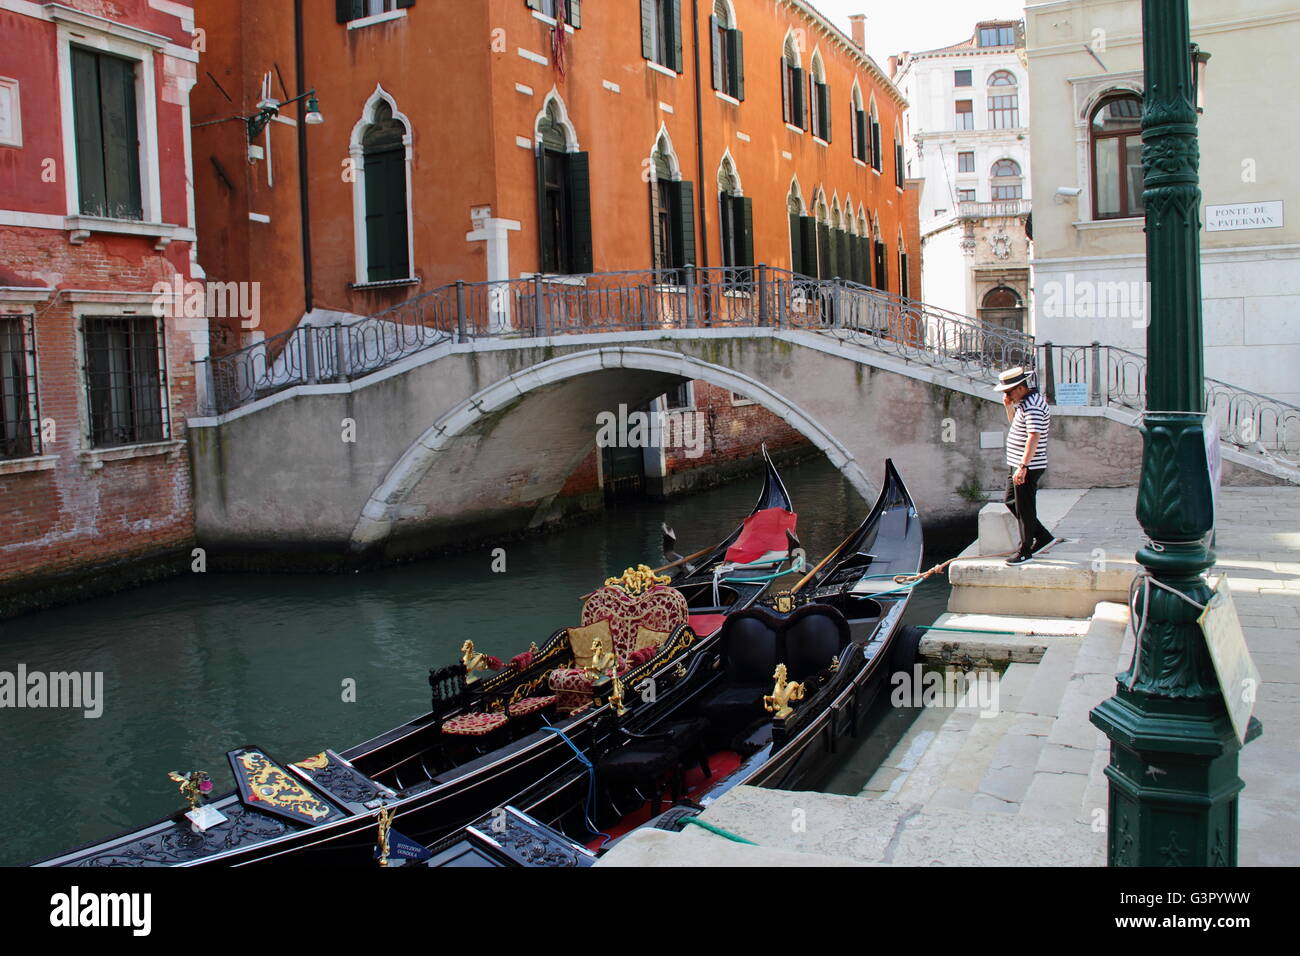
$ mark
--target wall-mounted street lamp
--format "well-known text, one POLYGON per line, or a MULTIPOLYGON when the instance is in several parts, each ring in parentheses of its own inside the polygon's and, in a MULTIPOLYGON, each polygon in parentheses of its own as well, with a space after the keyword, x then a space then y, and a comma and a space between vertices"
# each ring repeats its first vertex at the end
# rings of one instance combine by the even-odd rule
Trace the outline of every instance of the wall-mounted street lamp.
POLYGON ((306 98, 307 102, 307 109, 302 121, 308 125, 319 125, 325 121, 319 110, 319 106, 314 89, 281 103, 272 99, 264 99, 258 105, 258 112, 250 116, 244 117, 250 144, 254 142, 268 124, 279 112, 282 107, 306 98))
POLYGON ((1203 114, 1205 105, 1205 77, 1207 70, 1207 64, 1211 54, 1201 50, 1198 44, 1192 43, 1190 47, 1192 62, 1192 101, 1198 114, 1203 114))

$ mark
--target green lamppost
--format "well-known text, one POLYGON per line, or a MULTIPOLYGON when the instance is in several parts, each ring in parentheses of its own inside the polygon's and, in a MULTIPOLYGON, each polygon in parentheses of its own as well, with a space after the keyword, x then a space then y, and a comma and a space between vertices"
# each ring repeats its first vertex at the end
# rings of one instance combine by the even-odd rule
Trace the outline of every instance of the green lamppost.
POLYGON ((1213 494, 1205 445, 1200 270, 1197 116, 1187 0, 1143 0, 1145 103, 1142 124, 1149 324, 1147 332, 1147 409, 1142 431, 1145 444, 1136 513, 1149 541, 1135 556, 1150 577, 1139 593, 1133 621, 1142 630, 1131 668, 1117 677, 1116 695, 1093 709, 1090 720, 1112 740, 1108 821, 1108 863, 1113 866, 1232 866, 1237 858, 1238 739, 1232 728, 1193 603, 1204 606, 1212 592, 1200 575, 1212 566, 1213 494))

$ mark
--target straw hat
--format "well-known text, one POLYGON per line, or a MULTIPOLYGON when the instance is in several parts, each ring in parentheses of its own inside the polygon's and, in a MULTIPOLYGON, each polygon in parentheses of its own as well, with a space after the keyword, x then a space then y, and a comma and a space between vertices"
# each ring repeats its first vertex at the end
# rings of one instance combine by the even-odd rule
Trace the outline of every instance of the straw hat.
POLYGON ((1005 392, 1020 385, 1028 383, 1029 374, 1023 367, 1017 366, 999 374, 999 384, 995 387, 995 391, 1005 392))

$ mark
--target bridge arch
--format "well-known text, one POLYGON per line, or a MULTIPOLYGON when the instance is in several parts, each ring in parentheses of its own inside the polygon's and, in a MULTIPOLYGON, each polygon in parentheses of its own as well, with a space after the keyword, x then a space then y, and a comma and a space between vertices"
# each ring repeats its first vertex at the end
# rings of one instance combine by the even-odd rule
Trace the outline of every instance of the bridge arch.
POLYGON ((379 545, 388 538, 408 496, 431 471, 443 449, 478 422, 538 389, 613 368, 670 374, 689 380, 702 380, 744 395, 769 410, 803 435, 828 458, 865 500, 871 500, 876 490, 846 445, 811 415, 765 383, 737 371, 679 352, 641 347, 610 346, 569 353, 520 370, 490 384, 445 413, 407 447, 369 497, 353 529, 349 547, 356 553, 379 545))

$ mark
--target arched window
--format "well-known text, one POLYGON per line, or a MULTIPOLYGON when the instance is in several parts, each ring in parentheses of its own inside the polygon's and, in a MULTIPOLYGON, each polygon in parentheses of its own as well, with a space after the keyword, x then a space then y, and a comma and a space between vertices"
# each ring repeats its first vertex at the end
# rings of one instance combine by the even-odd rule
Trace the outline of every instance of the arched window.
MULTIPOLYGON (((740 182, 731 156, 725 153, 718 172, 720 231, 723 265, 727 267, 749 266, 753 264, 752 200, 742 195, 740 182)), ((746 275, 736 275, 736 281, 749 281, 746 275)))
POLYGON ((797 179, 794 179, 787 196, 787 210, 789 218, 791 255, 790 268, 793 273, 806 275, 815 272, 815 264, 810 268, 805 255, 805 249, 815 249, 815 233, 814 220, 805 214, 805 207, 797 179))
POLYGON ((991 197, 993 201, 1008 200, 1017 200, 1023 198, 1023 189, 1021 168, 1017 162, 1006 157, 995 162, 991 169, 991 197))
POLYGON ((411 238, 409 215, 409 139, 407 126, 394 112, 392 103, 377 91, 362 124, 354 129, 353 156, 360 160, 356 182, 358 283, 382 282, 409 279, 412 273, 410 258, 411 238))
POLYGON ((550 97, 537 121, 536 138, 540 271, 557 274, 587 273, 593 269, 588 158, 586 153, 576 151, 567 118, 559 99, 550 97))
POLYGON ((1021 127, 1018 105, 1017 81, 1014 75, 1004 70, 998 70, 991 75, 988 82, 989 91, 988 98, 989 124, 992 129, 1012 129, 1021 127))
POLYGON ((712 69, 713 89, 738 100, 744 100, 743 39, 740 31, 736 29, 734 14, 727 0, 715 0, 713 14, 710 20, 710 31, 712 51, 712 69))
POLYGON ((909 261, 903 236, 900 230, 898 242, 899 275, 900 295, 904 298, 910 297, 909 271, 909 261))
POLYGON ((861 90, 855 78, 851 94, 851 122, 852 154, 855 159, 865 163, 868 155, 868 139, 867 116, 863 106, 861 90))
POLYGON ((1089 129, 1092 163, 1093 208, 1095 220, 1135 217, 1144 214, 1143 196, 1144 171, 1141 162, 1141 129, 1142 99, 1135 94, 1127 93, 1102 100, 1091 115, 1089 129))
POLYGON ((653 269, 671 272, 665 281, 680 282, 685 278, 676 271, 695 261, 694 203, 692 182, 681 181, 680 166, 666 131, 661 131, 651 155, 652 180, 650 184, 652 220, 653 269))
POLYGON ((783 120, 789 124, 807 130, 806 113, 804 99, 804 72, 801 67, 801 62, 793 34, 787 34, 784 46, 781 68, 782 86, 783 120))
POLYGON ((815 261, 817 268, 816 276, 822 278, 830 278, 832 262, 831 249, 831 223, 830 210, 823 192, 819 187, 814 207, 816 222, 816 254, 815 261))
POLYGON ((905 185, 905 171, 904 148, 900 128, 896 121, 894 136, 895 185, 899 189, 903 189, 905 185))
POLYGON ((873 220, 872 227, 874 242, 873 287, 888 292, 887 249, 880 232, 879 222, 878 218, 873 220))
POLYGON ((823 62, 819 51, 815 51, 811 63, 811 83, 810 94, 812 129, 813 135, 829 143, 831 139, 831 117, 829 93, 823 62))
POLYGON ((874 94, 870 100, 869 117, 870 134, 869 138, 870 154, 870 163, 873 169, 878 172, 882 169, 880 124, 874 94))
POLYGON ((1023 300, 1019 293, 1007 286, 998 286, 988 291, 983 297, 979 313, 980 320, 990 326, 1022 331, 1024 317, 1023 300))

